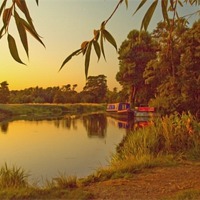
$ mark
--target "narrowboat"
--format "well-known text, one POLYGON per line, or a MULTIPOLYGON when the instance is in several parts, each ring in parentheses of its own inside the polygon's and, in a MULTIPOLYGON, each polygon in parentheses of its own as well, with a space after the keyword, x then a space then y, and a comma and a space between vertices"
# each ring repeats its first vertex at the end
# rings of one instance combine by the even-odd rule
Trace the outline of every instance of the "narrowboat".
POLYGON ((119 118, 120 119, 128 119, 133 118, 134 114, 133 110, 131 110, 131 106, 130 103, 124 103, 120 102, 122 103, 112 103, 107 105, 107 107, 106 111, 108 114, 115 115, 115 117, 119 118))
POLYGON ((140 107, 135 107, 134 112, 134 116, 137 117, 150 117, 155 116, 155 109, 154 107, 144 106, 138 106, 140 107))

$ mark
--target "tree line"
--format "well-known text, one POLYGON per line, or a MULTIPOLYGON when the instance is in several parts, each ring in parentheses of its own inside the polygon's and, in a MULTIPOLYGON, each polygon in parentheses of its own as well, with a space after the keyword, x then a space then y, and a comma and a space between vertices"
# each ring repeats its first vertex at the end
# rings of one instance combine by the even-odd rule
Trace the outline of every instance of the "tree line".
POLYGON ((77 92, 76 90, 77 84, 72 85, 70 84, 63 85, 62 87, 57 86, 53 87, 41 88, 43 87, 32 87, 21 90, 9 90, 9 84, 5 81, 3 81, 0 85, 0 103, 81 103, 101 103, 106 101, 107 85, 107 83, 106 76, 102 75, 97 75, 99 76, 89 76, 85 85, 82 91, 81 92, 77 92))

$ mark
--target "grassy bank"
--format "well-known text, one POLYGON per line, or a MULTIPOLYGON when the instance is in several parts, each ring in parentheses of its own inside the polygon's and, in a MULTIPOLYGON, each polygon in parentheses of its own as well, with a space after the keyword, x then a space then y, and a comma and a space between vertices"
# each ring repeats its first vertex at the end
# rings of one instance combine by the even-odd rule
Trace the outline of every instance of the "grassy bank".
POLYGON ((6 117, 17 116, 43 116, 43 117, 48 116, 59 116, 63 115, 67 113, 83 113, 87 112, 104 111, 105 109, 105 105, 103 104, 86 104, 80 103, 82 104, 0 104, 0 120, 6 118, 6 117))
POLYGON ((111 158, 110 165, 105 168, 97 170, 96 173, 88 177, 85 181, 92 182, 109 179, 123 177, 129 177, 145 168, 149 168, 159 166, 169 166, 176 165, 180 161, 185 160, 196 161, 200 161, 200 124, 193 116, 189 114, 185 114, 181 115, 176 114, 174 115, 168 116, 161 118, 156 119, 156 121, 152 121, 151 125, 136 130, 131 133, 126 135, 122 142, 117 146, 117 151, 111 158))

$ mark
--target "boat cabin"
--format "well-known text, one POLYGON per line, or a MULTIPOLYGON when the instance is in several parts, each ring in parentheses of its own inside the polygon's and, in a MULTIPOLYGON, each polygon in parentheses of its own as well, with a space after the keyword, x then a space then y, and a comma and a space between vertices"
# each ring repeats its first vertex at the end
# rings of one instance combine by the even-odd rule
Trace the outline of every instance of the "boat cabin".
POLYGON ((105 111, 112 112, 127 111, 131 109, 130 104, 128 103, 115 103, 111 104, 108 104, 107 106, 107 110, 105 111))

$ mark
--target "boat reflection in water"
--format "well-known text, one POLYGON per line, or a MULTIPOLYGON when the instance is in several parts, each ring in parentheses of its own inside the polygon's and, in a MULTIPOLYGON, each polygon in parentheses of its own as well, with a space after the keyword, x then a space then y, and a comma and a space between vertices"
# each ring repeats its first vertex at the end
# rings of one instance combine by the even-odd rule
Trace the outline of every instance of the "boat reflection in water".
POLYGON ((108 122, 110 124, 112 124, 118 127, 118 128, 122 128, 130 130, 136 130, 138 128, 142 128, 147 126, 151 124, 152 117, 147 117, 149 116, 143 117, 136 117, 128 119, 121 118, 120 120, 119 116, 115 117, 117 116, 109 115, 111 116, 107 116, 108 122))

